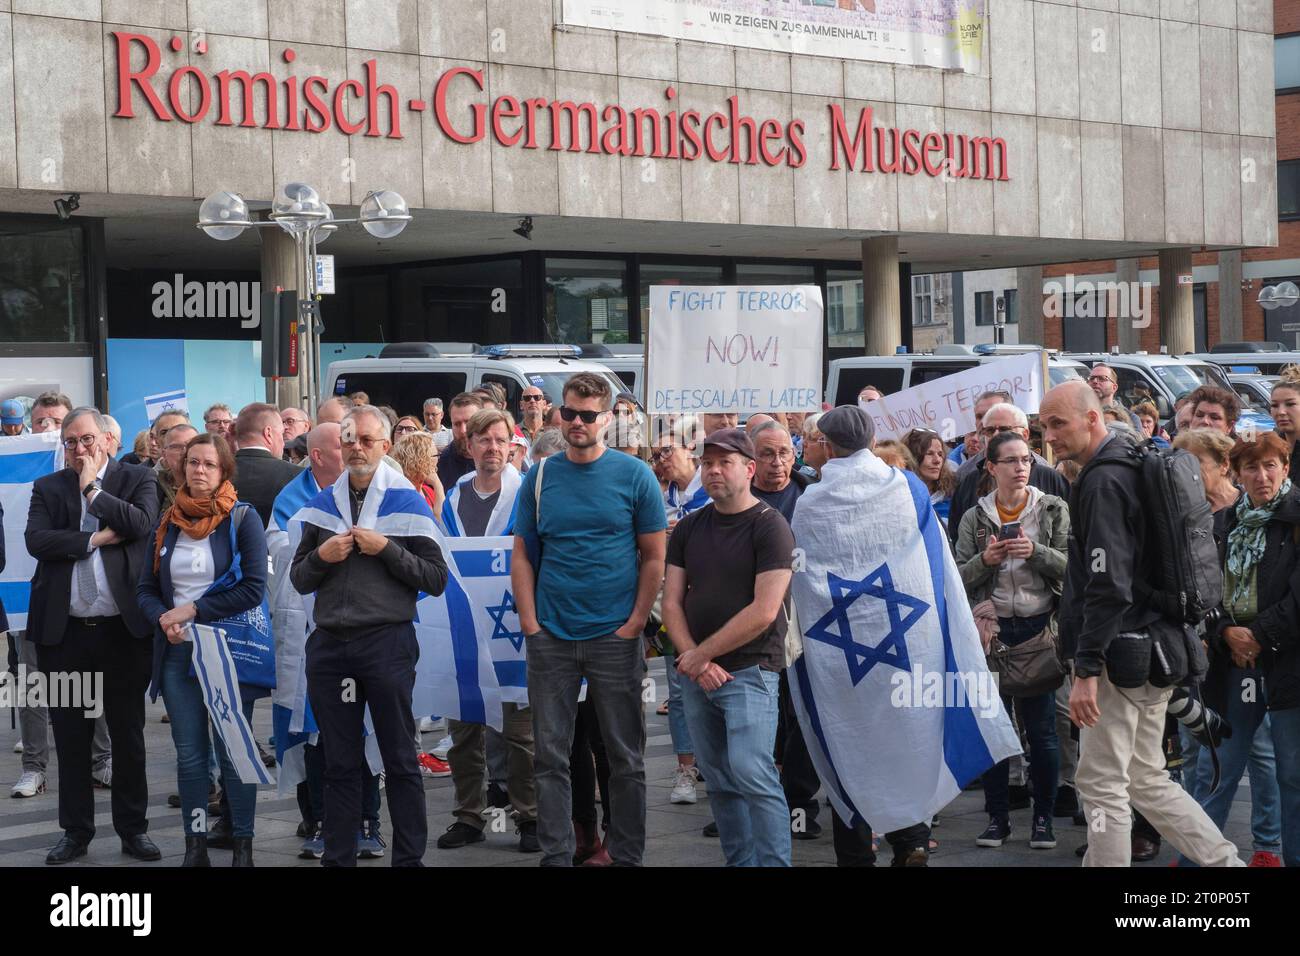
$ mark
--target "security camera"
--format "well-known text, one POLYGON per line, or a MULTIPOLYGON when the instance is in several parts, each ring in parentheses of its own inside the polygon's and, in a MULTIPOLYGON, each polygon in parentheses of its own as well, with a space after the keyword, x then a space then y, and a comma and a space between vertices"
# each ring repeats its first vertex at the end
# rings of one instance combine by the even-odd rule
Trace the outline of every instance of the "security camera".
POLYGON ((65 198, 55 199, 54 204, 57 214, 61 221, 66 221, 70 220, 72 213, 79 209, 80 203, 80 193, 71 193, 65 198))
POLYGON ((526 240, 531 240, 531 233, 533 229, 533 221, 531 216, 527 216, 519 219, 519 225, 512 231, 517 235, 526 240))

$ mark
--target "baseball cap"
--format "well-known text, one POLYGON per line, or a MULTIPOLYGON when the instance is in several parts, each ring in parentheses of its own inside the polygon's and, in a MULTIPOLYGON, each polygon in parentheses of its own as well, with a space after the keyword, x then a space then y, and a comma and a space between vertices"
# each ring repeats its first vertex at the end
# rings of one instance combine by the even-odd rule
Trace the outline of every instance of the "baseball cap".
POLYGON ((9 399, 0 404, 0 424, 11 425, 24 423, 25 413, 22 403, 13 399, 9 399))
POLYGON ((737 427, 715 430, 704 439, 703 448, 716 447, 726 451, 738 453, 752 460, 756 459, 756 453, 752 441, 744 429, 737 427))

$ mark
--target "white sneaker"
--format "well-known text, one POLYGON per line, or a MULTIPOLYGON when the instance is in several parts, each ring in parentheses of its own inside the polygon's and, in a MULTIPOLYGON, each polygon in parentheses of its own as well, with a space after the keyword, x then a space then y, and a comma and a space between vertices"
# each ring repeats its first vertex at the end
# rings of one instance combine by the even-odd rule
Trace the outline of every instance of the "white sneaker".
POLYGON ((675 776, 675 783, 670 798, 670 804, 695 804, 698 798, 696 786, 699 774, 696 767, 678 765, 675 776))
POLYGON ((38 771, 24 771, 12 789, 11 796, 15 798, 22 798, 33 797, 46 791, 46 773, 38 771))
POLYGON ((22 754, 24 751, 24 745, 21 739, 14 744, 13 751, 16 754, 22 754))
POLYGON ((449 751, 452 746, 452 738, 448 735, 442 738, 434 748, 430 752, 441 761, 447 761, 449 751))
POLYGON ((433 732, 435 725, 431 717, 422 717, 419 721, 418 733, 423 734, 433 732))

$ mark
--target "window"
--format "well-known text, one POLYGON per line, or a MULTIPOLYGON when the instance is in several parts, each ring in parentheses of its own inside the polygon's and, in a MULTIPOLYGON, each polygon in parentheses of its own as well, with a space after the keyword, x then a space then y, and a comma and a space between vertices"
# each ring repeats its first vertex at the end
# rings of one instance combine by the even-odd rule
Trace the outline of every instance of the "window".
POLYGON ((1279 93, 1300 91, 1300 33, 1275 37, 1275 54, 1274 58, 1275 74, 1275 90, 1279 93))
POLYGON ((428 397, 442 398, 445 408, 449 408, 451 398, 466 390, 466 374, 462 372, 423 372, 416 370, 398 372, 386 369, 341 376, 334 382, 334 394, 350 394, 357 391, 365 391, 374 405, 389 405, 401 415, 416 415, 422 418, 423 403, 428 397))
POLYGON ((626 263, 620 259, 547 259, 546 267, 545 325, 551 341, 563 343, 597 343, 620 344, 629 342, 628 323, 628 301, 626 287, 626 263))
POLYGON ((903 369, 897 366, 887 366, 855 367, 840 367, 834 405, 856 404, 858 394, 868 385, 872 385, 883 394, 891 394, 901 390, 903 386, 903 369))
POLYGON ((946 326, 951 316, 951 273, 940 273, 931 275, 912 276, 913 310, 913 326, 946 326))
MULTIPOLYGON (((425 342, 509 342, 512 338, 512 318, 523 316, 523 282, 522 263, 517 257, 475 262, 456 262, 401 270, 398 274, 399 293, 397 314, 398 340, 425 342)), ((383 294, 369 300, 377 307, 388 299, 383 294)))
POLYGON ((810 285, 816 282, 815 268, 811 265, 742 263, 736 266, 736 282, 740 285, 810 285))
POLYGON ((83 231, 79 228, 35 222, 0 222, 0 343, 67 343, 87 341, 85 317, 86 285, 84 266, 83 231))
POLYGON ((860 271, 844 270, 828 270, 826 279, 827 303, 827 344, 829 348, 864 348, 864 282, 860 271))
POLYGON ((1300 160, 1280 161, 1277 166, 1279 214, 1280 221, 1291 221, 1300 220, 1300 160))
POLYGON ((980 292, 975 293, 975 326, 994 326, 996 322, 997 297, 1001 297, 1004 303, 1006 324, 1017 324, 1018 318, 1015 309, 1015 289, 1010 289, 998 294, 992 291, 980 292))

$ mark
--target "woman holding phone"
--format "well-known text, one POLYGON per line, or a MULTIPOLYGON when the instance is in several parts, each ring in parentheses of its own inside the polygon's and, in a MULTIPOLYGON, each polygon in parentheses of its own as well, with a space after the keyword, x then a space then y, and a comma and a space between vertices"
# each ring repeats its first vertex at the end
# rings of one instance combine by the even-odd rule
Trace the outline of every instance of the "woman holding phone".
MULTIPOLYGON (((1003 431, 988 442, 985 464, 995 488, 962 516, 956 548, 956 558, 972 608, 990 602, 998 624, 997 640, 1010 647, 1026 642, 1054 624, 1065 575, 1069 514, 1066 502, 1027 484, 1034 459, 1026 441, 1018 434, 1003 431)), ((1048 850, 1056 845, 1051 822, 1059 769, 1054 693, 1050 691, 1031 697, 1016 698, 1015 706, 1029 742, 1033 798, 1033 821, 1029 847, 1048 850)), ((1009 760, 1002 761, 985 773, 983 780, 989 825, 976 841, 980 847, 1000 847, 1009 836, 1009 760)), ((985 639, 986 652, 991 642, 991 633, 985 639)))

